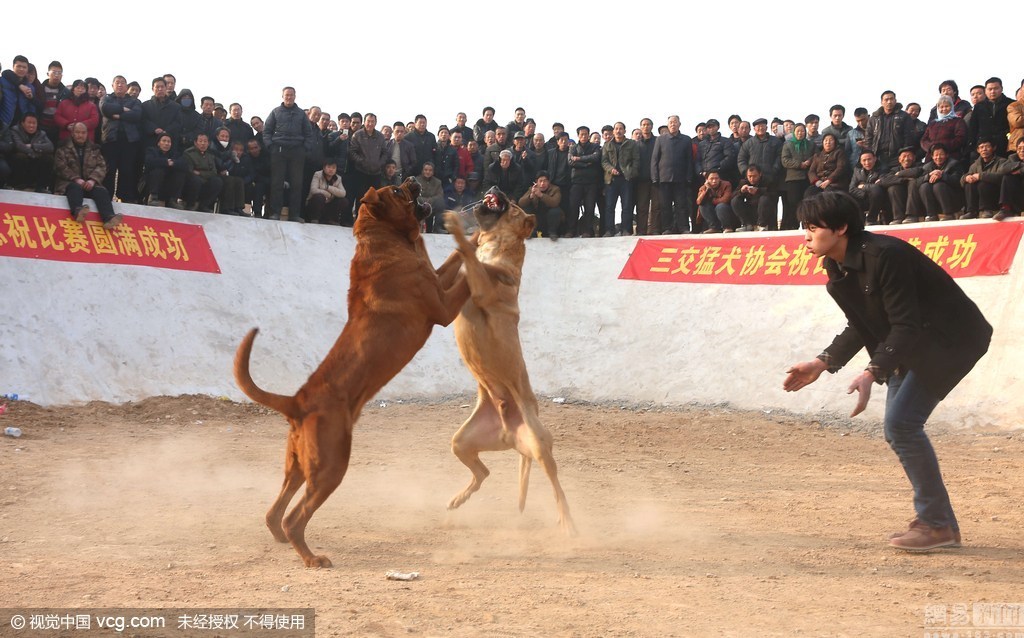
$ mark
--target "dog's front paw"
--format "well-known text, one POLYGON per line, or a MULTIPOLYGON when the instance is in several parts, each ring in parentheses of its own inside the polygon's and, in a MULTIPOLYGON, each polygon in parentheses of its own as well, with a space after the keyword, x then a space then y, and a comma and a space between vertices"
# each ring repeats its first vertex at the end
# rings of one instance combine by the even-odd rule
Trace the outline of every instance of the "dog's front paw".
POLYGON ((464 237, 464 229, 462 220, 458 213, 449 211, 444 214, 444 225, 449 234, 458 237, 464 237))

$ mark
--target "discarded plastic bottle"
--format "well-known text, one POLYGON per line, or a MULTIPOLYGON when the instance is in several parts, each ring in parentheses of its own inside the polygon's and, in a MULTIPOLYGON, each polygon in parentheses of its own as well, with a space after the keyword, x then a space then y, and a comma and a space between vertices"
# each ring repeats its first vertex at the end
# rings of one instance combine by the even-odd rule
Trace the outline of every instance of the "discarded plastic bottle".
POLYGON ((14 427, 6 427, 4 430, 4 434, 11 437, 16 438, 20 437, 22 435, 22 431, 18 428, 14 427))

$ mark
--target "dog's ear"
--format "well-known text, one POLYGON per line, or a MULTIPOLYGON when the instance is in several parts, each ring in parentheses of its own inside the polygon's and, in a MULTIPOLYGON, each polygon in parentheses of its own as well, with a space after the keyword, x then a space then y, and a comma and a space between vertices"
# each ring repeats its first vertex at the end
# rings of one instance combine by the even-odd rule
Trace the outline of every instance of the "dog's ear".
POLYGON ((375 205, 380 203, 380 198, 378 194, 376 189, 371 188, 366 191, 361 200, 363 204, 375 205))
POLYGON ((536 226, 536 215, 531 214, 526 215, 524 220, 523 227, 522 237, 529 237, 533 232, 536 226))

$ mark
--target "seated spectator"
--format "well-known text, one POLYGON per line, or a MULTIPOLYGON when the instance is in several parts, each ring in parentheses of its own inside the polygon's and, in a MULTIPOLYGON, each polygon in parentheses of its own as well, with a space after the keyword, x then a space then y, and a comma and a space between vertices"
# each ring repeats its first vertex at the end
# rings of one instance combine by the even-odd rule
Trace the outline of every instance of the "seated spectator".
POLYGON ((951 157, 943 144, 937 143, 931 146, 931 160, 922 167, 922 174, 917 180, 916 186, 926 214, 925 221, 944 221, 956 219, 958 212, 963 208, 963 190, 959 184, 964 171, 961 161, 951 157))
POLYGON ((730 232, 735 231, 734 216, 731 208, 732 188, 730 183, 722 179, 718 171, 711 170, 707 174, 705 182, 698 190, 696 202, 707 227, 703 234, 730 232))
POLYGON ((443 220, 440 215, 445 209, 445 197, 442 183, 435 175, 435 168, 432 162, 424 162, 420 175, 414 177, 420 186, 420 194, 417 200, 422 204, 428 204, 433 212, 425 221, 427 228, 427 232, 436 232, 441 233, 445 232, 443 220))
POLYGON ((165 132, 159 136, 156 145, 145 150, 144 167, 144 175, 149 205, 179 209, 183 206, 179 203, 189 170, 186 160, 173 148, 173 139, 170 133, 165 132))
POLYGON ((466 179, 466 190, 474 197, 480 193, 481 181, 480 174, 473 172, 468 175, 466 179))
POLYGON ((955 112, 953 99, 946 95, 940 95, 937 103, 933 110, 936 114, 926 127, 920 142, 921 149, 930 157, 932 147, 936 144, 942 144, 951 158, 959 160, 965 157, 965 147, 968 133, 966 125, 961 117, 955 112))
POLYGON ((964 212, 958 219, 993 218, 999 208, 1000 187, 1004 176, 1012 170, 1013 165, 1006 159, 996 154, 996 143, 989 140, 982 140, 977 146, 978 159, 973 162, 961 180, 961 184, 964 188, 966 203, 964 212))
POLYGON ((224 214, 241 216, 245 215, 244 209, 245 199, 245 184, 249 180, 252 166, 245 152, 241 141, 230 142, 230 132, 225 126, 217 130, 217 145, 214 150, 218 158, 218 171, 223 183, 219 197, 220 208, 219 213, 224 214))
POLYGON ((476 194, 468 190, 467 178, 459 176, 453 182, 453 188, 446 196, 445 209, 458 211, 476 201, 476 194))
POLYGON ((251 168, 251 176, 246 185, 246 201, 250 202, 252 216, 256 218, 265 218, 266 204, 266 199, 270 191, 271 168, 269 156, 265 153, 259 137, 249 140, 246 146, 246 151, 249 157, 251 168))
POLYGON ((96 136, 96 130, 100 122, 99 108, 88 98, 86 83, 82 80, 75 80, 71 89, 71 97, 60 102, 54 116, 55 123, 59 130, 59 141, 63 142, 70 138, 72 128, 74 124, 81 122, 87 127, 89 139, 94 140, 96 136))
POLYGON ((484 192, 495 185, 512 200, 517 201, 526 192, 526 186, 521 167, 512 162, 512 152, 506 148, 499 155, 499 159, 489 166, 484 177, 483 188, 484 192))
POLYGON ((223 186, 223 181, 219 175, 218 164, 218 158, 209 149, 210 141, 205 133, 200 133, 196 138, 194 145, 185 151, 184 155, 190 173, 186 181, 184 192, 185 205, 188 210, 197 210, 201 212, 212 213, 217 199, 223 186))
POLYGON ((337 173, 337 162, 329 157, 323 164, 323 169, 314 173, 310 187, 310 191, 306 204, 306 215, 308 223, 319 223, 329 225, 340 225, 348 227, 353 226, 352 207, 346 198, 346 192, 343 186, 341 178, 337 173))
POLYGON ((733 227, 738 221, 740 225, 735 229, 739 232, 747 232, 755 230, 766 230, 775 228, 777 211, 776 198, 771 190, 763 181, 763 175, 759 166, 755 164, 749 164, 746 170, 746 176, 740 183, 739 187, 734 190, 731 203, 734 219, 728 220, 724 219, 720 220, 725 228, 733 227))
POLYGON ((889 170, 883 177, 880 183, 886 190, 893 219, 892 223, 917 223, 920 219, 923 207, 917 187, 917 179, 923 174, 923 167, 917 161, 916 151, 913 147, 907 146, 900 150, 896 165, 889 170))
POLYGON ((805 192, 808 188, 808 171, 817 150, 814 144, 808 138, 805 124, 799 124, 794 127, 793 139, 784 143, 781 154, 781 161, 785 171, 785 180, 783 188, 783 211, 781 229, 786 230, 798 229, 799 225, 796 215, 796 210, 803 198, 805 192))
POLYGON ((850 174, 848 160, 845 154, 840 150, 835 136, 830 134, 822 137, 822 149, 815 154, 808 169, 808 179, 811 183, 806 191, 805 198, 828 190, 847 191, 849 186, 850 174))
POLYGON ((104 229, 111 230, 122 222, 122 214, 114 212, 110 192, 102 185, 105 177, 106 164, 100 148, 89 138, 88 129, 82 122, 72 125, 71 138, 59 148, 54 157, 55 175, 55 193, 66 195, 72 217, 79 223, 85 222, 89 209, 83 202, 86 197, 91 198, 95 203, 101 217, 104 229))
POLYGON ((385 162, 381 178, 381 187, 388 186, 400 186, 403 180, 398 172, 398 166, 393 159, 388 159, 385 162))
POLYGON ((1007 171, 1002 178, 1000 189, 1000 209, 993 217, 996 221, 1001 221, 1009 217, 1019 217, 1024 211, 1024 137, 1016 141, 1016 154, 1007 160, 1008 166, 1007 171))
POLYGON ((864 149, 860 155, 860 163, 854 170, 848 191, 858 203, 865 214, 865 225, 887 225, 891 220, 891 215, 888 210, 888 200, 886 191, 881 182, 884 175, 877 167, 876 157, 870 149, 864 149))
MULTIPOLYGON (((956 82, 952 80, 945 80, 940 85, 939 89, 940 95, 949 97, 952 105, 952 111, 956 117, 962 119, 972 111, 972 104, 965 100, 961 99, 958 93, 958 86, 956 82)), ((930 125, 939 115, 937 105, 931 109, 928 121, 930 125)))
POLYGON ((528 213, 535 215, 537 222, 537 231, 554 241, 558 241, 558 235, 563 215, 561 205, 562 191, 550 181, 550 177, 546 171, 540 171, 531 187, 519 198, 518 203, 521 208, 528 213))
POLYGON ((10 175, 7 181, 9 187, 44 193, 52 192, 53 176, 54 146, 46 134, 39 127, 38 116, 34 113, 27 113, 22 116, 21 122, 10 127, 4 135, 3 150, 10 168, 10 175))

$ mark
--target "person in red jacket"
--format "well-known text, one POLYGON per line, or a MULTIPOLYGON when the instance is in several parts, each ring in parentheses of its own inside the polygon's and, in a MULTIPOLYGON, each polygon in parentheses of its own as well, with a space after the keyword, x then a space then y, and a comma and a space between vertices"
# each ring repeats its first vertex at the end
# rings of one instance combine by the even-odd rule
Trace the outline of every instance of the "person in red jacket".
POLYGON ((59 130, 59 141, 63 142, 70 138, 73 125, 80 122, 85 125, 88 131, 89 139, 95 139, 95 133, 100 121, 99 112, 94 102, 89 98, 85 81, 79 79, 74 81, 71 90, 71 98, 61 101, 58 105, 54 118, 56 124, 59 130))

